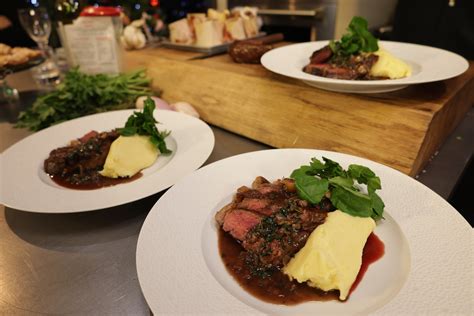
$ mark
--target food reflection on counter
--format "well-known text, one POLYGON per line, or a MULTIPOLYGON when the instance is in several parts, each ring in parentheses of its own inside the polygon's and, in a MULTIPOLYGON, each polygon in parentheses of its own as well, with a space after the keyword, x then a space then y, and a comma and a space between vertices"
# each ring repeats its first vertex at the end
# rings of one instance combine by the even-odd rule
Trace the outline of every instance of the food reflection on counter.
POLYGON ((356 287, 366 270, 368 265, 381 257, 384 252, 384 245, 373 233, 376 223, 383 215, 384 204, 375 191, 381 188, 379 179, 369 168, 358 165, 350 165, 346 171, 338 163, 326 158, 321 161, 314 157, 309 165, 305 165, 293 171, 290 178, 285 178, 270 182, 262 177, 256 177, 251 187, 243 186, 238 189, 231 202, 216 213, 215 218, 219 226, 219 250, 223 261, 228 270, 244 289, 262 300, 277 304, 292 305, 308 301, 347 300, 351 292, 356 287), (367 194, 362 188, 362 183, 366 185, 367 194), (372 256, 365 256, 370 252, 372 256))
POLYGON ((223 44, 254 37, 259 34, 260 25, 256 8, 245 7, 243 8, 234 8, 231 12, 227 10, 220 12, 210 8, 207 13, 189 13, 187 17, 169 24, 170 36, 170 42, 177 44, 195 45, 201 47, 210 47, 223 44))
POLYGON ((131 181, 139 178, 142 170, 153 165, 160 154, 168 155, 172 152, 166 146, 165 139, 170 133, 169 131, 159 131, 156 126, 157 122, 153 116, 155 107, 154 103, 150 98, 145 101, 143 112, 135 112, 128 119, 124 127, 107 132, 100 132, 92 131, 78 139, 71 141, 68 146, 58 148, 53 150, 44 162, 44 171, 50 176, 53 181, 62 186, 75 189, 95 189, 131 181))
POLYGON ((368 24, 366 20, 360 17, 354 17, 351 21, 345 35, 338 41, 332 41, 326 46, 316 51, 311 55, 309 64, 304 67, 303 71, 310 74, 329 78, 351 80, 372 80, 397 79, 407 77, 411 75, 411 67, 403 61, 382 48, 378 45, 378 41, 368 30, 368 24))

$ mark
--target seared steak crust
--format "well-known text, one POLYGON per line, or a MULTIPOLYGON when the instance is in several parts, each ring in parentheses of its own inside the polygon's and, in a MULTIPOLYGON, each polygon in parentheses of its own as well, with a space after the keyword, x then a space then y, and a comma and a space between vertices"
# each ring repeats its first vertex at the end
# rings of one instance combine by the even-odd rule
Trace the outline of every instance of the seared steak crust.
POLYGON ((388 78, 375 77, 370 75, 370 70, 377 61, 378 60, 378 56, 374 54, 362 54, 346 56, 341 56, 333 55, 331 48, 326 46, 321 49, 314 52, 310 58, 310 63, 302 69, 304 72, 315 75, 329 78, 351 80, 365 80, 386 79, 388 78))
POLYGON ((292 179, 282 179, 271 183, 262 177, 257 177, 253 183, 252 188, 244 187, 239 188, 232 201, 218 212, 215 217, 222 229, 232 235, 242 246, 244 250, 241 255, 245 256, 246 264, 258 275, 268 273, 275 269, 279 269, 285 265, 297 251, 303 247, 308 237, 316 227, 324 222, 328 212, 332 209, 331 203, 325 199, 318 205, 313 206, 298 197, 292 179))
POLYGON ((61 147, 53 150, 44 162, 44 168, 45 172, 52 176, 57 176, 65 179, 72 184, 78 184, 82 183, 93 182, 95 177, 99 177, 98 171, 102 169, 109 151, 111 144, 119 135, 116 131, 98 133, 94 131, 85 135, 80 139, 72 141, 69 146, 61 147))

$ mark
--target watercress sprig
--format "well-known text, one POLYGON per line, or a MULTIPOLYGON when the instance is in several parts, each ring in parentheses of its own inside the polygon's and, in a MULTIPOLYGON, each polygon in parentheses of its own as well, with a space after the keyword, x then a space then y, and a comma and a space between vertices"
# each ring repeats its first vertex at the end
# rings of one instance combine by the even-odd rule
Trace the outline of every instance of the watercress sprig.
POLYGON ((124 127, 117 130, 123 136, 131 136, 136 134, 141 135, 147 135, 150 137, 150 141, 158 148, 161 154, 169 154, 173 152, 167 148, 165 138, 172 132, 168 131, 159 131, 156 126, 157 121, 154 119, 153 112, 155 108, 155 103, 149 96, 144 102, 144 107, 143 112, 134 112, 128 119, 124 127))
POLYGON ((361 17, 356 16, 352 18, 352 19, 347 29, 347 33, 343 35, 339 41, 330 41, 329 45, 331 49, 336 56, 347 56, 358 53, 363 52, 373 52, 379 50, 377 40, 369 31, 368 28, 368 23, 365 19, 361 17))
POLYGON ((381 189, 380 178, 376 176, 374 172, 367 167, 355 164, 351 164, 346 171, 336 162, 324 157, 322 162, 316 158, 312 158, 309 165, 304 165, 293 171, 290 177, 294 179, 297 192, 299 197, 313 204, 319 203, 324 196, 328 196, 332 204, 340 210, 354 216, 365 217, 371 217, 375 220, 383 218, 384 204, 380 196, 375 191, 381 189), (362 192, 359 187, 355 185, 356 181, 360 185, 366 185, 367 189, 367 193, 362 192))

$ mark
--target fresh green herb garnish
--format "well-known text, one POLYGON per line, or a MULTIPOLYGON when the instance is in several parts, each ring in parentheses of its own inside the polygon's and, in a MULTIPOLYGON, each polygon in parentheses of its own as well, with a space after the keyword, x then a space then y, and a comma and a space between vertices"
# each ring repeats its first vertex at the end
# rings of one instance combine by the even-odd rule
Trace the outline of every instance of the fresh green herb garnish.
POLYGON ((152 91, 149 87, 151 80, 147 78, 143 70, 127 74, 123 74, 115 76, 111 76, 103 74, 93 75, 88 75, 80 72, 78 68, 74 68, 66 74, 63 82, 53 91, 45 95, 41 96, 34 102, 33 106, 25 111, 20 113, 16 127, 22 127, 37 131, 58 123, 79 117, 100 112, 130 108, 134 106, 135 99, 140 96, 145 95, 151 95, 152 91))
POLYGON ((378 50, 378 46, 377 39, 369 32, 368 28, 368 24, 366 20, 361 17, 356 16, 352 18, 352 19, 347 29, 347 33, 342 36, 341 40, 337 41, 330 41, 329 45, 331 49, 336 56, 348 56, 353 54, 357 54, 361 52, 373 52, 378 50))
POLYGON ((124 127, 118 129, 119 133, 123 136, 131 136, 136 134, 141 135, 147 135, 150 137, 150 141, 158 148, 161 154, 170 154, 172 151, 168 149, 165 142, 165 138, 172 132, 167 131, 159 132, 155 124, 159 122, 157 122, 153 116, 153 112, 155 108, 155 104, 153 100, 148 97, 144 103, 144 107, 143 112, 134 112, 128 119, 124 127))
POLYGON ((290 177, 295 180, 295 184, 299 197, 313 204, 319 203, 325 195, 329 196, 330 201, 334 206, 342 211, 354 216, 365 217, 371 217, 375 220, 383 218, 384 204, 380 197, 374 192, 381 188, 380 178, 376 176, 374 172, 365 166, 351 164, 346 172, 338 163, 327 158, 323 157, 323 162, 313 157, 309 165, 304 165, 293 171, 290 177), (355 182, 366 185, 367 189, 367 194, 362 192, 357 185, 355 187, 355 182))

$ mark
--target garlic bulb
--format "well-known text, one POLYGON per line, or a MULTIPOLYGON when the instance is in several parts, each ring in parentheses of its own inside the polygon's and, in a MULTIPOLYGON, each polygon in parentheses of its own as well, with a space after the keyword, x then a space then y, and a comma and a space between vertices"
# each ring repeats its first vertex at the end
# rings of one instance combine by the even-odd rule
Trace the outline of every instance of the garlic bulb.
POLYGON ((139 23, 133 23, 137 21, 133 21, 130 25, 126 26, 123 32, 123 34, 121 38, 122 43, 125 49, 129 50, 136 49, 140 49, 146 46, 146 38, 144 34, 141 30, 141 26, 139 26, 139 23))

